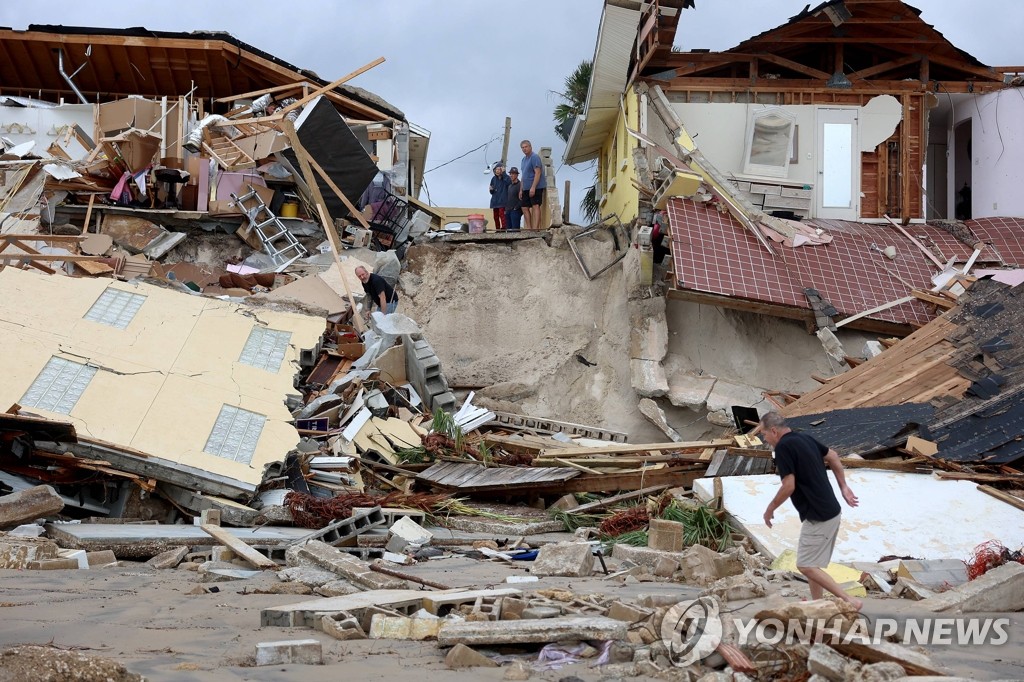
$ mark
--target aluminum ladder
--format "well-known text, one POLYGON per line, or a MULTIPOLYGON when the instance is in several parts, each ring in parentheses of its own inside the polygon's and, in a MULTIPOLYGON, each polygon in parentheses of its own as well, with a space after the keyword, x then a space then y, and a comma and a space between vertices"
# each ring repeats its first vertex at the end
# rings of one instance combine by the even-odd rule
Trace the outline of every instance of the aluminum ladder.
POLYGON ((307 251, 281 221, 263 202, 261 198, 255 190, 239 197, 232 193, 231 197, 249 219, 249 229, 255 232, 262 244, 265 252, 276 265, 280 266, 307 255, 307 251), (254 199, 253 203, 246 203, 254 199))

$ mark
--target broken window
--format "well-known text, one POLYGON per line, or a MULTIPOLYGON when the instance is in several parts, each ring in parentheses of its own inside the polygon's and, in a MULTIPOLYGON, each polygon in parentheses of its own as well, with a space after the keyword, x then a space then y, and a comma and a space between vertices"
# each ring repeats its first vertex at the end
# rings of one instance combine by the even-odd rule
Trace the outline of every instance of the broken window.
POLYGON ((147 298, 143 295, 112 288, 107 288, 88 311, 84 318, 102 324, 125 330, 147 298))
POLYGON ((274 330, 255 326, 251 332, 239 358, 239 362, 274 373, 278 372, 284 360, 291 336, 291 332, 274 330))
POLYGON ((70 414, 97 371, 96 367, 63 359, 58 357, 51 357, 36 379, 19 402, 23 407, 34 407, 61 414, 70 414))
POLYGON ((744 157, 744 174, 778 177, 787 177, 792 152, 792 139, 794 131, 795 116, 782 109, 773 107, 752 112, 744 157))
POLYGON ((266 419, 264 415, 228 405, 223 405, 203 451, 230 460, 249 465, 254 453, 266 419))

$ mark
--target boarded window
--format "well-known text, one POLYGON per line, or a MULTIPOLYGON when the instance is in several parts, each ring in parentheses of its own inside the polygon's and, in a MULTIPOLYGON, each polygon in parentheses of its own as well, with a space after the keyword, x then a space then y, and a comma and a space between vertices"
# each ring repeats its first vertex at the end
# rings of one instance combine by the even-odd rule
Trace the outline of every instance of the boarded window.
POLYGON ((146 297, 142 295, 108 287, 101 295, 86 314, 84 319, 125 330, 145 301, 146 297))
POLYGON ((96 367, 52 356, 31 386, 19 402, 23 407, 33 407, 61 414, 70 414, 97 371, 96 367))
POLYGON ((291 337, 291 332, 274 330, 256 326, 252 330, 239 358, 239 362, 274 373, 279 371, 285 356, 291 337))
POLYGON ((203 451, 233 461, 249 464, 257 446, 266 419, 264 415, 227 405, 223 405, 203 451))

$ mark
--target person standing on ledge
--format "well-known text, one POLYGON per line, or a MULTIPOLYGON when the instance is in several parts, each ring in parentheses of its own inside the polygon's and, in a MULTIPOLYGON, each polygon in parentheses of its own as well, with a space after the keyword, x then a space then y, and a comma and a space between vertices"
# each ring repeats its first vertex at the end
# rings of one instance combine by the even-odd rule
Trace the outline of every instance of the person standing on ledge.
POLYGON ((368 272, 364 267, 360 266, 355 269, 355 274, 362 283, 363 289, 366 295, 367 314, 372 311, 374 304, 378 304, 383 314, 390 314, 396 312, 398 301, 397 294, 384 278, 377 274, 368 272))
POLYGON ((822 444, 810 435, 794 432, 788 427, 784 418, 778 412, 770 412, 761 417, 760 424, 763 439, 773 447, 776 469, 782 481, 780 488, 766 509, 763 518, 767 526, 771 529, 774 513, 787 499, 791 499, 802 523, 797 554, 797 569, 808 579, 811 599, 820 599, 825 591, 850 604, 858 611, 862 608, 862 601, 847 594, 825 570, 831 559, 841 522, 841 509, 828 478, 827 469, 831 469, 844 499, 850 507, 858 506, 859 501, 846 482, 843 466, 836 451, 822 444))
POLYGON ((493 175, 490 180, 489 191, 491 196, 490 203, 496 230, 501 231, 507 229, 506 207, 511 180, 504 170, 504 165, 501 161, 493 166, 493 175))
POLYGON ((520 194, 526 230, 540 230, 542 217, 541 208, 544 204, 544 200, 546 185, 543 163, 539 155, 533 152, 532 145, 529 140, 524 140, 519 144, 524 155, 520 165, 521 177, 521 185, 520 194))

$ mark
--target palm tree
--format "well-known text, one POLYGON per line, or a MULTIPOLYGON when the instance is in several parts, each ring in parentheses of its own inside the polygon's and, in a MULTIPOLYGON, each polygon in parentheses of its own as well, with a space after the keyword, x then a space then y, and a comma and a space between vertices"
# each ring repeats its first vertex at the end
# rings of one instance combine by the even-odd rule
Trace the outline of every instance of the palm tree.
MULTIPOLYGON (((555 132, 566 143, 576 119, 584 111, 592 73, 592 62, 588 60, 580 63, 564 81, 564 92, 554 93, 561 97, 563 101, 554 107, 553 116, 556 123, 555 132)), ((597 192, 597 170, 595 165, 595 183, 587 189, 580 202, 580 208, 586 220, 591 222, 597 219, 600 211, 597 192)))

